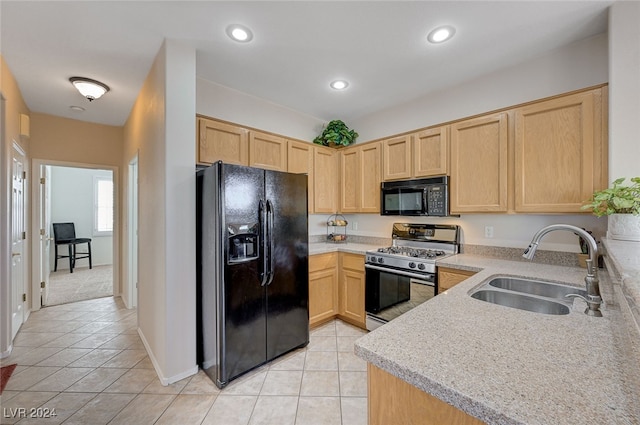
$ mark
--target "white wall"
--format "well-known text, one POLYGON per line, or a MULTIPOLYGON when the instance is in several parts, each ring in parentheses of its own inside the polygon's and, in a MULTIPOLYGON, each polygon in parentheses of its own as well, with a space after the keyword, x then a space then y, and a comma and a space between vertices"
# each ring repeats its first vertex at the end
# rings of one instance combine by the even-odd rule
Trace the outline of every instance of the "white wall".
POLYGON ((246 94, 206 80, 199 78, 195 81, 197 85, 196 98, 196 113, 259 129, 310 142, 321 132, 324 121, 251 95, 246 94))
MULTIPOLYGON (((594 237, 599 240, 606 232, 606 218, 599 219, 589 215, 529 215, 525 216, 511 215, 484 214, 464 215, 460 217, 444 217, 440 218, 432 217, 405 217, 383 216, 368 214, 352 214, 344 215, 349 224, 346 232, 350 235, 390 238, 393 222, 447 224, 458 224, 461 228, 461 244, 509 247, 525 249, 536 231, 547 225, 557 223, 565 223, 572 224, 593 232, 594 237), (493 227, 493 238, 485 238, 485 226, 493 227)), ((554 232, 549 234, 542 240, 541 249, 568 252, 580 252, 577 236, 567 232, 554 232)), ((327 230, 326 223, 328 216, 324 215, 312 215, 309 220, 310 234, 315 235, 325 235, 327 230)))
POLYGON ((609 160, 609 171, 610 181, 620 177, 633 177, 640 176, 640 1, 618 1, 611 6, 609 16, 609 67, 610 83, 609 134, 610 153, 609 160))
MULTIPOLYGON (((193 143, 195 139, 195 50, 167 39, 158 53, 124 128, 124 165, 137 153, 139 158, 139 199, 138 314, 139 332, 162 383, 166 385, 196 373, 196 307, 195 247, 195 151, 193 143)), ((124 236, 129 227, 128 222, 123 228, 124 236)), ((128 258, 125 244, 123 258, 128 258)), ((123 197, 126 206, 126 191, 123 197)))
MULTIPOLYGON (((114 178, 111 170, 105 170, 52 166, 51 171, 51 223, 70 222, 75 223, 76 237, 91 238, 92 256, 93 266, 102 265, 108 265, 113 263, 113 236, 93 236, 94 216, 94 177, 101 177, 114 178)), ((58 264, 58 270, 69 270, 68 259, 59 259, 58 264)), ((54 271, 54 263, 55 251, 51 249, 50 258, 51 270, 54 271)), ((77 267, 88 267, 88 259, 78 260, 77 267)), ((67 246, 59 246, 59 254, 67 255, 67 246)), ((78 250, 86 251, 86 245, 81 245, 78 250)))
POLYGON ((467 117, 566 92, 608 82, 607 34, 601 34, 555 50, 539 58, 486 75, 454 87, 450 87, 408 103, 372 114, 353 121, 351 127, 356 129, 360 135, 358 142, 363 142, 467 117))

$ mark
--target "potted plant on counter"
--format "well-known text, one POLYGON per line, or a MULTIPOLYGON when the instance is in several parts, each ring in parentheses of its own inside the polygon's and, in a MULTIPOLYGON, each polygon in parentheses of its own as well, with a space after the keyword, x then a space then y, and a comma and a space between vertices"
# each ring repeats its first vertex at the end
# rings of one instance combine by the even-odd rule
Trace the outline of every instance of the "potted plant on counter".
POLYGON ((607 237, 612 239, 632 241, 640 241, 640 177, 632 177, 630 186, 623 185, 625 178, 616 179, 613 183, 613 187, 594 192, 592 199, 581 209, 592 209, 593 214, 599 217, 604 216, 608 216, 608 228, 607 237))
POLYGON ((322 133, 313 140, 313 143, 328 146, 339 146, 337 147, 347 146, 353 143, 358 136, 358 133, 348 128, 344 122, 340 120, 332 120, 327 124, 322 133))

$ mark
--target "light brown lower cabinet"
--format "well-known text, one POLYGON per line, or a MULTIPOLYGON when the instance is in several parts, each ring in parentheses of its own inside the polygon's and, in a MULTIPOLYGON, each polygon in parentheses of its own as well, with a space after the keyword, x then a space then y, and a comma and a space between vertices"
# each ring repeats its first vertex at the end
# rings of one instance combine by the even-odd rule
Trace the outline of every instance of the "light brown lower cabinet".
POLYGON ((401 424, 406 425, 481 425, 483 422, 406 382, 369 363, 368 368, 368 425, 377 425, 401 424))
POLYGON ((317 326, 334 318, 338 312, 338 253, 331 253, 309 256, 309 321, 310 327, 317 326))
POLYGON ((474 275, 477 272, 463 270, 453 269, 442 267, 438 267, 438 293, 441 293, 474 275))
POLYGON ((340 253, 340 282, 339 295, 340 305, 339 318, 362 328, 366 328, 365 301, 365 279, 364 256, 362 255, 347 253, 340 253))
POLYGON ((310 327, 315 327, 337 317, 345 321, 362 328, 366 326, 364 303, 365 278, 364 265, 364 255, 334 252, 325 254, 313 255, 309 257, 309 311, 310 327))

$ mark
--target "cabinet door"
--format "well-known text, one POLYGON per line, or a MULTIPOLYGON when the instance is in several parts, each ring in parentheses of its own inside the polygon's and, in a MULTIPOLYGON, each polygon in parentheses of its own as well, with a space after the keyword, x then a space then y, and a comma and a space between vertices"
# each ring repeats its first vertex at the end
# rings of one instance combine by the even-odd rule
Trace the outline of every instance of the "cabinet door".
POLYGON ((448 139, 449 127, 445 126, 420 132, 414 135, 414 177, 424 177, 442 175, 448 175, 448 139))
POLYGON ((470 277, 475 274, 475 272, 462 270, 451 269, 440 267, 438 270, 438 292, 439 294, 454 286, 470 277))
POLYGON ((198 118, 198 124, 199 128, 198 135, 198 163, 205 164, 210 164, 220 160, 226 163, 242 165, 248 165, 248 131, 240 127, 202 118, 198 118))
POLYGON ((337 210, 337 195, 339 178, 338 171, 337 155, 335 151, 331 149, 314 146, 314 213, 335 213, 337 210))
POLYGON ((340 207, 339 211, 343 213, 354 213, 359 212, 360 178, 360 156, 361 150, 356 147, 341 150, 339 155, 340 165, 340 180, 341 184, 340 197, 340 207))
POLYGON ((251 131, 249 141, 249 166, 278 171, 287 171, 287 143, 285 139, 281 137, 255 131, 251 131))
POLYGON ((340 316, 345 320, 353 324, 364 328, 366 324, 365 303, 365 281, 364 256, 360 255, 345 253, 340 253, 341 264, 340 277, 340 291, 339 295, 340 303, 340 316))
POLYGON ((363 213, 380 213, 380 193, 382 166, 382 147, 380 142, 364 144, 360 149, 359 182, 359 211, 363 213))
POLYGON ((337 253, 331 253, 327 254, 309 256, 309 314, 310 326, 316 325, 331 319, 338 313, 338 273, 337 269, 338 257, 337 253))
POLYGON ((412 177, 412 137, 409 135, 383 141, 383 165, 384 163, 383 178, 385 181, 389 180, 406 179, 412 177))
POLYGON ((596 110, 601 110, 596 104, 600 99, 593 91, 589 91, 541 102, 520 108, 515 111, 515 212, 535 212, 578 213, 585 200, 589 199, 596 187, 600 186, 600 179, 596 176, 595 167, 601 160, 602 141, 600 131, 601 115, 596 116, 596 110))
POLYGON ((467 120, 451 125, 451 184, 450 207, 453 214, 475 212, 507 212, 507 169, 508 129, 506 112, 467 120))
POLYGON ((313 145, 310 143, 294 141, 288 141, 287 164, 287 170, 292 173, 307 174, 308 178, 308 211, 313 213, 313 145))

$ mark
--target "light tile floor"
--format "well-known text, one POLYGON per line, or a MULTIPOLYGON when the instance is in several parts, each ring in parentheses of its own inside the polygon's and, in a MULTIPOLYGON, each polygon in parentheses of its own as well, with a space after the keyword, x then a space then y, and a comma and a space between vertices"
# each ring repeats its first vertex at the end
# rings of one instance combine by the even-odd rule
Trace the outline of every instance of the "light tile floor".
POLYGON ((18 364, 0 399, 2 424, 110 424, 297 425, 358 425, 367 423, 367 396, 366 363, 353 354, 353 342, 366 332, 338 320, 312 330, 309 345, 272 362, 236 380, 220 391, 203 372, 168 386, 161 385, 137 332, 136 310, 126 310, 120 298, 110 297, 49 307, 33 313, 18 333, 11 356, 0 361, 1 365, 18 364), (29 417, 31 413, 42 416, 55 410, 56 417, 29 417))

